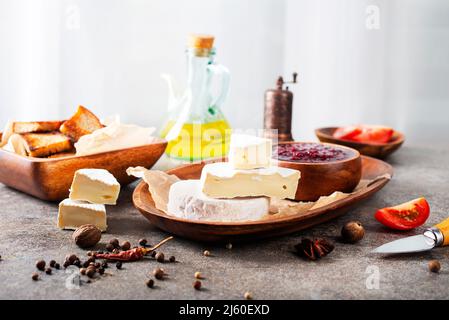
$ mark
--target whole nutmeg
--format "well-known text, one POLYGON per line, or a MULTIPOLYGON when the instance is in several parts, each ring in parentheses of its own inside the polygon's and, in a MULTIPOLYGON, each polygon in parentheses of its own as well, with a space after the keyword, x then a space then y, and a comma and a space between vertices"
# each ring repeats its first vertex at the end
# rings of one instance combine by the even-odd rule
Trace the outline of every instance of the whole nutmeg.
POLYGON ((429 271, 430 271, 434 273, 438 273, 440 271, 441 267, 440 262, 437 260, 432 260, 428 262, 429 271))
POLYGON ((363 238, 365 234, 365 230, 361 223, 358 221, 353 221, 346 223, 343 227, 341 231, 341 235, 344 242, 351 243, 355 243, 359 241, 363 238))
POLYGON ((72 238, 77 245, 82 248, 87 248, 95 246, 100 240, 101 238, 101 230, 94 225, 90 224, 85 225, 81 226, 75 230, 72 236, 72 238))

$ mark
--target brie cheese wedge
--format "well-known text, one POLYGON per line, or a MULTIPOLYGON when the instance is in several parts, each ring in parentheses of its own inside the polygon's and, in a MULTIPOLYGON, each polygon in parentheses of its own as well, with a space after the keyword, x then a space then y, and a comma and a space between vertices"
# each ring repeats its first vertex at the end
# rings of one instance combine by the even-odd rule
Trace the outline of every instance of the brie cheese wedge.
POLYGON ((202 171, 201 178, 202 191, 208 196, 215 198, 229 198, 255 196, 261 196, 274 197, 282 199, 289 198, 294 200, 300 176, 300 171, 292 169, 274 166, 267 168, 244 170, 235 170, 228 162, 219 162, 205 165, 202 171))
POLYGON ((262 138, 255 136, 240 134, 232 134, 228 156, 229 162, 234 169, 246 169, 265 168, 270 167, 272 160, 272 142, 270 139, 262 138))
POLYGON ((58 223, 58 227, 62 229, 67 229, 74 230, 83 225, 88 224, 92 224, 99 228, 102 231, 106 231, 107 227, 107 223, 106 212, 105 206, 101 204, 91 204, 86 202, 80 201, 76 201, 69 199, 65 199, 59 204, 58 223))
POLYGON ((78 200, 85 201, 96 204, 104 204, 115 205, 119 195, 120 189, 120 185, 114 176, 106 170, 102 169, 81 169, 76 171, 74 177, 70 190, 69 198, 72 200, 78 200))

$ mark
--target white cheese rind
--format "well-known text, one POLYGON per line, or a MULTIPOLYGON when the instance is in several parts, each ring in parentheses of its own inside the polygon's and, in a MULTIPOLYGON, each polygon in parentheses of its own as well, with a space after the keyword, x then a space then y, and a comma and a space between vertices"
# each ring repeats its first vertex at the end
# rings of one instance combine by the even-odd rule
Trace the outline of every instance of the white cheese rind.
POLYGON ((106 231, 107 227, 106 209, 104 205, 100 204, 93 204, 85 202, 80 201, 76 201, 69 199, 65 199, 59 204, 58 221, 58 228, 65 229, 74 230, 79 227, 86 224, 92 224, 98 227, 102 231, 106 231))
POLYGON ((74 177, 70 190, 69 198, 72 200, 78 200, 85 201, 96 204, 104 204, 115 205, 119 195, 120 189, 120 185, 114 176, 106 170, 102 169, 81 169, 76 171, 74 177))
POLYGON ((208 197, 200 191, 201 182, 198 180, 183 180, 175 183, 170 187, 169 196, 169 200, 167 209, 169 214, 184 219, 204 221, 247 221, 260 220, 269 213, 269 199, 265 197, 251 198, 227 199, 216 199, 208 197))
POLYGON ((228 156, 228 160, 231 166, 235 169, 246 169, 265 168, 270 167, 272 160, 272 142, 270 139, 262 138, 255 136, 240 134, 232 134, 228 156))
POLYGON ((219 163, 213 163, 205 165, 202 171, 201 180, 201 189, 207 196, 215 198, 230 198, 250 196, 259 196, 276 197, 282 199, 289 198, 294 200, 301 173, 297 170, 273 166, 268 168, 245 170, 234 170, 229 163, 223 162, 219 163))

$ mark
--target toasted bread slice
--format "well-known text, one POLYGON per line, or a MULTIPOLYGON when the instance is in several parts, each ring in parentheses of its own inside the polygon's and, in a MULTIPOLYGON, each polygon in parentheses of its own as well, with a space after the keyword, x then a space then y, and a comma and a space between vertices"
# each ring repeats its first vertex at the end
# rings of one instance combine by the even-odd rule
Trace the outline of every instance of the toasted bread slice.
POLYGON ((68 120, 63 123, 60 128, 60 131, 71 138, 76 142, 81 136, 92 133, 94 131, 103 127, 99 119, 90 111, 82 106, 79 106, 77 112, 68 120))
POLYGON ((58 132, 52 132, 50 133, 30 133, 20 134, 21 137, 28 156, 35 157, 46 157, 50 155, 58 153, 72 150, 73 146, 70 138, 58 132))
POLYGON ((36 133, 47 132, 58 131, 60 127, 64 121, 40 121, 36 122, 13 122, 12 127, 13 132, 16 133, 36 133))

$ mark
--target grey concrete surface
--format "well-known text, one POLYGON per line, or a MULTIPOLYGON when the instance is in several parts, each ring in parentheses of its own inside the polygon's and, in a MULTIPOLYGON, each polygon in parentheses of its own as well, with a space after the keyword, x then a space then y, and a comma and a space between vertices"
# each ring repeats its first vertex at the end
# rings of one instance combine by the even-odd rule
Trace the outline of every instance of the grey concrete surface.
MULTIPOLYGON (((181 239, 172 240, 161 250, 167 255, 175 255, 179 262, 162 265, 170 276, 165 281, 157 281, 154 289, 147 288, 144 283, 151 271, 160 264, 152 260, 125 264, 123 270, 107 269, 108 275, 89 283, 83 283, 79 286, 66 285, 74 271, 58 270, 52 275, 41 274, 41 281, 33 282, 30 275, 35 271, 35 261, 39 259, 63 261, 66 254, 73 253, 84 257, 86 253, 71 242, 71 231, 61 231, 56 227, 57 205, 44 202, 0 185, 0 285, 0 299, 242 299, 244 291, 251 291, 256 299, 449 299, 449 248, 441 248, 425 253, 386 257, 381 257, 370 254, 371 249, 386 242, 421 231, 424 227, 408 232, 393 232, 380 225, 373 217, 376 208, 397 204, 424 195, 431 205, 431 215, 425 226, 430 226, 449 216, 449 152, 430 148, 414 148, 405 146, 388 160, 395 167, 395 174, 391 182, 377 194, 340 218, 303 232, 279 238, 242 244, 234 244, 231 250, 222 246, 197 243, 181 239), (336 242, 336 248, 330 255, 318 262, 306 261, 292 254, 292 246, 298 242, 302 236, 318 236, 337 237, 343 223, 355 219, 360 220, 366 228, 366 236, 359 244, 351 245, 336 242), (204 290, 196 291, 192 288, 193 274, 200 270, 205 276, 203 283, 204 290), (429 273, 426 265, 430 259, 440 259, 442 266, 440 274, 429 273), (207 248, 213 255, 206 258, 201 254, 207 248), (378 275, 379 280, 377 288, 375 279, 378 275)), ((151 226, 130 203, 134 184, 122 191, 118 207, 108 207, 109 231, 102 237, 102 244, 114 237, 136 243, 139 238, 146 237, 153 244, 168 235, 151 226)))

